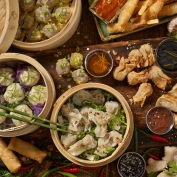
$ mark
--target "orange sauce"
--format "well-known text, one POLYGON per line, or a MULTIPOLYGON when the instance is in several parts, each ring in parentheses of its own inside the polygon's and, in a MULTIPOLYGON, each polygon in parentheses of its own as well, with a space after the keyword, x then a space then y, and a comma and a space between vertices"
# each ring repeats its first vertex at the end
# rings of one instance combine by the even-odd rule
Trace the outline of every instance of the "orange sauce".
POLYGON ((120 10, 127 1, 128 0, 99 0, 95 7, 95 12, 103 18, 109 21, 110 20, 115 16, 118 10, 120 10))
POLYGON ((152 110, 149 114, 147 118, 148 124, 150 128, 153 132, 159 133, 163 133, 167 131, 170 127, 173 120, 173 118, 170 111, 169 110, 162 107, 160 107, 156 108, 152 109, 152 110))
POLYGON ((110 69, 111 65, 111 60, 108 56, 103 53, 99 54, 97 53, 93 53, 95 54, 91 55, 87 63, 87 67, 90 73, 97 76, 101 76, 106 74, 110 69))

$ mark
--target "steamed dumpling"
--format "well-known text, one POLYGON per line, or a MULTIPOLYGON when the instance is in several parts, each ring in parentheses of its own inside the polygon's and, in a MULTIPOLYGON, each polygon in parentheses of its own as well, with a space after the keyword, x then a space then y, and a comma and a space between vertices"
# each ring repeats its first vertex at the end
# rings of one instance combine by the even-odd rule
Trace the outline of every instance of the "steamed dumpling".
POLYGON ((96 147, 97 143, 97 141, 91 136, 90 135, 86 135, 82 140, 80 140, 71 146, 70 146, 68 151, 71 155, 76 156, 77 156, 84 152, 84 151, 92 149, 96 147))
POLYGON ((62 59, 59 59, 56 64, 56 70, 58 75, 65 75, 70 73, 70 64, 66 58, 62 59))
POLYGON ((61 135, 61 142, 65 148, 66 149, 67 149, 72 145, 75 143, 76 143, 77 139, 77 135, 73 135, 68 133, 69 134, 61 135))
MULTIPOLYGON (((0 116, 0 124, 4 122, 6 119, 6 117, 4 116, 0 116)), ((7 113, 6 110, 2 109, 0 109, 0 112, 7 113)))
POLYGON ((12 83, 12 84, 8 86, 4 94, 4 97, 5 101, 6 101, 11 104, 20 102, 22 100, 25 98, 25 92, 24 90, 19 83, 12 83))
POLYGON ((16 79, 13 77, 15 73, 16 72, 12 71, 14 70, 8 67, 3 67, 5 68, 0 68, 0 85, 4 86, 8 86, 13 83, 13 81, 16 79))
MULTIPOLYGON (((23 104, 22 104, 20 105, 19 105, 16 107, 14 109, 19 111, 27 113, 31 115, 33 115, 32 111, 27 105, 23 104)), ((19 126, 27 123, 25 122, 14 119, 12 119, 13 123, 17 126, 19 126)), ((12 112, 10 112, 10 114, 16 116, 30 120, 32 118, 25 116, 12 112)))
POLYGON ((33 105, 38 105, 38 104, 42 105, 46 102, 47 96, 47 90, 45 86, 40 85, 36 85, 35 87, 34 85, 29 93, 28 97, 28 101, 33 105))
POLYGON ((78 84, 82 84, 88 82, 89 77, 88 76, 86 72, 82 69, 78 69, 72 72, 72 77, 74 81, 78 84))
POLYGON ((19 82, 22 84, 29 86, 33 86, 38 83, 38 82, 40 78, 40 73, 32 66, 27 66, 27 70, 23 70, 19 75, 19 82))

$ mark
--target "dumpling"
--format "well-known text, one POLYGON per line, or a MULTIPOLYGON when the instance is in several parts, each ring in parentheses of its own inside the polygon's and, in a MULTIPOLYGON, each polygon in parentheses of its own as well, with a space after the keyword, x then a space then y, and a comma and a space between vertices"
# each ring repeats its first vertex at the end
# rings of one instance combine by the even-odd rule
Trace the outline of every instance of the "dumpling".
POLYGON ((153 93, 153 91, 152 87, 150 83, 142 83, 139 88, 135 96, 133 96, 133 99, 134 103, 139 103, 141 107, 143 106, 146 99, 148 97, 153 93))
POLYGON ((86 72, 82 69, 78 69, 72 72, 72 77, 74 81, 78 84, 82 84, 88 82, 89 77, 88 76, 86 72))
POLYGON ((86 135, 83 139, 76 142, 76 143, 69 147, 68 151, 71 155, 76 156, 77 156, 84 152, 84 151, 92 149, 96 147, 97 146, 97 142, 92 136, 88 135, 86 135))
POLYGON ((108 133, 103 137, 98 139, 98 146, 94 153, 95 154, 99 155, 100 156, 107 156, 107 154, 110 153, 106 150, 111 147, 115 147, 117 145, 121 142, 122 142, 122 135, 116 131, 112 131, 108 133))
POLYGON ((33 105, 44 105, 45 101, 46 103, 47 95, 47 88, 44 86, 40 85, 36 85, 35 87, 34 85, 29 93, 28 97, 28 101, 33 105))
MULTIPOLYGON (((4 116, 0 116, 0 124, 4 122, 6 119, 6 117, 4 116)), ((0 112, 7 113, 7 111, 3 109, 0 109, 0 112)))
POLYGON ((106 112, 109 113, 110 113, 114 116, 117 112, 119 109, 120 111, 121 105, 121 104, 115 101, 107 101, 105 104, 106 108, 106 112))
POLYGON ((105 98, 102 92, 100 91, 102 90, 97 89, 95 90, 91 90, 90 92, 93 98, 93 100, 92 101, 97 104, 103 104, 105 102, 105 98))
POLYGON ((32 66, 27 66, 27 70, 23 70, 19 75, 19 81, 20 83, 31 87, 37 84, 40 78, 40 73, 32 66))
POLYGON ((59 31, 56 25, 54 24, 48 24, 44 26, 42 31, 47 38, 50 38, 57 34, 59 31))
POLYGON ((162 96, 158 98, 156 102, 156 106, 164 106, 171 110, 175 112, 177 112, 177 84, 175 85, 174 85, 171 91, 167 92, 167 94, 163 94, 162 96))
POLYGON ((42 5, 44 5, 51 9, 52 8, 56 6, 59 2, 59 0, 38 0, 38 3, 42 5))
POLYGON ((77 135, 73 135, 68 133, 64 135, 61 135, 61 142, 65 148, 66 150, 72 145, 75 143, 76 143, 77 139, 77 135))
POLYGON ((177 154, 177 147, 173 146, 165 146, 164 149, 164 157, 162 157, 162 160, 167 162, 167 163, 174 160, 174 156, 176 156, 177 154))
POLYGON ((50 10, 45 6, 41 6, 43 7, 37 7, 39 8, 35 9, 35 13, 36 21, 40 22, 41 23, 46 23, 50 20, 52 16, 50 10))
MULTIPOLYGON (((27 113, 31 115, 33 115, 32 111, 27 105, 23 104, 22 104, 20 105, 19 105, 16 107, 14 109, 19 111, 27 113)), ((12 119, 13 123, 17 126, 19 126, 27 123, 25 122, 14 119, 12 119)), ((12 115, 16 116, 30 120, 32 118, 25 116, 12 112, 10 112, 10 115, 12 115)))
POLYGON ((132 49, 128 55, 128 59, 131 64, 133 64, 138 68, 142 67, 140 66, 140 62, 142 58, 142 53, 138 50, 140 49, 133 49, 133 51, 132 49))
POLYGON ((119 81, 123 81, 127 75, 129 73, 135 68, 135 64, 127 64, 124 58, 122 57, 120 61, 119 66, 116 68, 115 69, 113 72, 113 75, 114 79, 118 80, 119 81))
POLYGON ((93 109, 94 108, 89 108, 89 110, 88 114, 89 120, 93 121, 96 125, 96 127, 94 131, 94 132, 97 138, 98 137, 104 137, 107 132, 107 125, 109 121, 110 121, 112 117, 111 114, 110 114, 106 112, 101 111, 93 109))
POLYGON ((68 118, 69 122, 69 124, 68 129, 74 131, 78 131, 78 126, 82 118, 82 116, 79 111, 78 109, 74 108, 72 104, 70 103, 66 103, 68 104, 63 105, 61 109, 61 111, 62 115, 68 118))
POLYGON ((62 59, 59 59, 56 64, 56 70, 59 76, 60 75, 65 75, 70 73, 70 64, 66 58, 62 59))
POLYGON ((12 83, 12 84, 8 86, 4 94, 4 97, 5 101, 6 101, 11 104, 20 102, 21 101, 25 98, 25 92, 24 90, 19 83, 12 83))
POLYGON ((2 67, 4 68, 0 68, 0 85, 3 86, 8 86, 14 82, 15 78, 15 74, 14 70, 8 67, 2 67))
POLYGON ((75 52, 76 53, 72 53, 71 56, 70 60, 70 64, 72 68, 77 69, 81 68, 83 65, 83 55, 79 53, 75 52))
POLYGON ((146 69, 138 73, 134 71, 130 72, 127 76, 128 83, 131 85, 135 85, 139 83, 146 83, 150 78, 150 74, 148 73, 148 69, 146 69))
POLYGON ((165 89, 167 85, 167 83, 171 83, 171 81, 172 79, 163 73, 163 71, 157 66, 151 66, 149 69, 149 73, 152 80, 157 87, 163 89, 161 90, 165 90, 165 89))

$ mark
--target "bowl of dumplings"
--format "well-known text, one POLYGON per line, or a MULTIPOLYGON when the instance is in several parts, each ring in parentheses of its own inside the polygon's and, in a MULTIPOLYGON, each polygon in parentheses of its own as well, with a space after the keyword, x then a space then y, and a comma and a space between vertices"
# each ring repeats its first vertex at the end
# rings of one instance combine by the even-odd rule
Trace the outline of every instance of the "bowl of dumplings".
POLYGON ((99 83, 84 83, 76 86, 70 89, 61 95, 55 103, 54 106, 51 117, 51 121, 53 121, 63 125, 62 129, 66 132, 51 130, 50 129, 52 138, 58 150, 69 160, 79 165, 84 166, 93 167, 105 165, 113 161, 119 157, 125 151, 129 144, 131 140, 134 128, 133 116, 130 108, 127 102, 121 94, 116 90, 112 88, 107 85, 99 83))
MULTIPOLYGON (((27 113, 31 115, 35 115, 39 116, 43 118, 48 118, 50 113, 51 108, 54 102, 56 97, 55 88, 53 81, 50 75, 43 66, 38 63, 37 61, 30 57, 22 54, 12 53, 5 53, 0 55, 0 104, 9 108, 12 108, 19 111, 27 113), (50 96, 47 94, 50 93, 50 96)), ((36 130, 39 126, 29 124, 22 121, 17 120, 5 117, 6 116, 0 116, 0 136, 9 137, 18 136, 26 134, 36 130)), ((3 110, 5 109, 0 109, 0 111, 9 114, 16 116, 20 116, 16 113, 3 110)), ((22 117, 26 119, 32 119, 29 117, 20 115, 22 117)))
POLYGON ((21 49, 33 51, 52 49, 56 48, 64 44, 74 33, 78 27, 81 15, 81 0, 27 0, 29 1, 23 0, 19 0, 19 5, 20 13, 18 25, 18 28, 13 45, 21 49))

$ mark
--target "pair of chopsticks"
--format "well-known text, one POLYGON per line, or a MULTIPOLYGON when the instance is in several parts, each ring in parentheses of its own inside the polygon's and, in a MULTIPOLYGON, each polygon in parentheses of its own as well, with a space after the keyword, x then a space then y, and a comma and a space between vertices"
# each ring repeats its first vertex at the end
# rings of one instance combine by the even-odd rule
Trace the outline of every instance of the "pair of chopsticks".
POLYGON ((59 123, 51 121, 47 119, 39 117, 35 115, 31 115, 25 112, 22 112, 18 110, 1 105, 0 104, 0 109, 6 110, 7 111, 16 113, 21 115, 26 116, 31 118, 31 120, 26 119, 22 117, 20 117, 6 113, 0 111, 0 115, 3 116, 13 119, 14 119, 25 122, 27 123, 36 125, 42 127, 51 129, 62 132, 66 133, 75 134, 76 136, 76 133, 68 131, 64 129, 61 128, 68 128, 67 127, 67 126, 59 124, 59 123), (35 120, 39 120, 45 122, 45 123, 49 123, 57 126, 51 126, 40 122, 36 122, 35 120), (58 128, 59 126, 60 128, 58 128))

